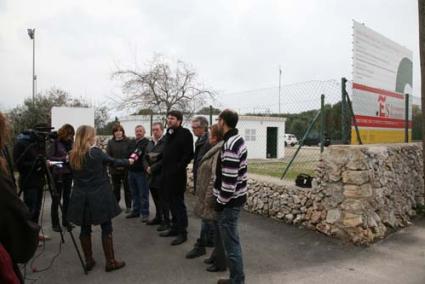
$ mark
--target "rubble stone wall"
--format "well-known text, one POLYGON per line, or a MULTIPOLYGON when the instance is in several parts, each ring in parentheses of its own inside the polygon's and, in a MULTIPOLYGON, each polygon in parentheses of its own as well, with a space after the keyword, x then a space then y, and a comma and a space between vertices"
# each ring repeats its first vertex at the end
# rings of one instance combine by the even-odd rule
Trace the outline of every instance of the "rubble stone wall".
POLYGON ((418 143, 405 144, 373 145, 338 145, 327 147, 316 169, 316 177, 313 181, 313 188, 306 189, 288 185, 260 181, 249 179, 248 203, 244 206, 247 211, 263 215, 292 224, 299 224, 318 231, 330 236, 334 236, 358 244, 369 244, 384 237, 389 233, 409 224, 416 213, 415 207, 424 204, 424 186, 422 164, 422 146, 418 143))

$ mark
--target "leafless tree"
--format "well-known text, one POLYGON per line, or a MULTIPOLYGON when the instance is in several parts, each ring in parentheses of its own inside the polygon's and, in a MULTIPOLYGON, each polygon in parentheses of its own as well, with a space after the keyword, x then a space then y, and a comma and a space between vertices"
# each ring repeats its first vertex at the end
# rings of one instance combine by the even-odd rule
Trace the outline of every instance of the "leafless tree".
POLYGON ((166 113, 173 109, 179 110, 189 115, 193 113, 198 109, 205 105, 206 101, 214 97, 213 92, 204 88, 198 81, 197 74, 193 68, 189 67, 186 63, 179 61, 173 66, 162 57, 155 57, 150 63, 146 65, 146 69, 141 71, 129 69, 120 69, 112 74, 112 78, 122 81, 122 89, 124 96, 120 106, 138 110, 142 109, 150 109, 157 113, 166 113))
MULTIPOLYGON (((424 118, 425 118, 424 114, 425 104, 425 0, 418 0, 418 4, 419 26, 419 41, 420 55, 421 77, 421 99, 422 119, 423 117, 422 124, 422 135, 423 153, 423 157, 425 154, 425 123, 424 118)), ((423 159, 423 169, 425 173, 425 159, 423 159)))

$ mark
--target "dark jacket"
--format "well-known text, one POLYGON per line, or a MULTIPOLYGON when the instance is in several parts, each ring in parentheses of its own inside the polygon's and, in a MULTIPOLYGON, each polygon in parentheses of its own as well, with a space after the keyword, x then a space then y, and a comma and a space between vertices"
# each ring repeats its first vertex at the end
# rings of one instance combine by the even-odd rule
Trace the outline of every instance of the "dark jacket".
POLYGON ((107 165, 122 166, 129 166, 128 159, 114 159, 110 157, 99 148, 93 146, 86 155, 85 161, 81 170, 73 170, 74 185, 70 200, 68 211, 68 219, 73 223, 80 226, 86 224, 98 225, 108 221, 119 214, 121 211, 113 194, 109 178, 107 172, 107 165))
POLYGON ((146 147, 149 141, 147 138, 143 138, 138 141, 135 140, 135 139, 131 141, 131 145, 130 146, 131 152, 130 157, 135 159, 135 160, 134 164, 130 166, 129 170, 133 172, 137 172, 144 173, 144 170, 143 159, 146 152, 146 147))
POLYGON ((195 193, 196 191, 197 172, 198 170, 199 164, 204 155, 206 154, 211 147, 211 146, 208 141, 208 132, 205 133, 205 134, 197 139, 195 143, 195 148, 193 162, 193 168, 194 188, 195 193))
POLYGON ((168 193, 172 193, 173 191, 180 192, 184 192, 186 188, 187 176, 186 168, 193 157, 193 137, 191 133, 188 129, 181 127, 174 129, 167 129, 166 141, 163 153, 162 168, 162 185, 168 193))
POLYGON ((0 172, 0 243, 6 248, 14 263, 24 263, 30 260, 37 248, 38 242, 38 238, 39 226, 31 221, 31 215, 28 209, 22 201, 18 198, 16 188, 11 179, 0 172))
POLYGON ((48 156, 48 160, 53 161, 59 161, 63 162, 62 166, 53 166, 52 171, 53 175, 55 176, 59 176, 65 174, 71 174, 71 168, 67 159, 67 155, 68 155, 72 148, 72 141, 64 141, 57 139, 55 139, 52 146, 51 151, 48 156))
POLYGON ((149 184, 150 188, 154 188, 159 189, 161 186, 161 179, 162 157, 162 153, 164 149, 165 144, 164 140, 166 139, 162 136, 155 146, 154 140, 149 141, 146 147, 146 153, 144 157, 144 168, 150 167, 151 171, 149 175, 149 184))
MULTIPOLYGON (((126 137, 121 140, 117 140, 113 138, 108 141, 106 149, 106 153, 113 158, 120 159, 124 159, 128 158, 133 149, 129 148, 132 146, 131 141, 131 140, 126 137)), ((112 166, 111 165, 110 170, 111 175, 117 174, 121 174, 127 170, 127 168, 123 167, 116 167, 112 166)))
POLYGON ((42 188, 44 179, 42 172, 43 173, 42 161, 40 160, 35 161, 38 156, 43 154, 43 150, 41 147, 41 143, 37 143, 37 138, 33 132, 27 131, 18 135, 14 146, 13 153, 14 164, 17 169, 19 173, 19 188, 42 188))

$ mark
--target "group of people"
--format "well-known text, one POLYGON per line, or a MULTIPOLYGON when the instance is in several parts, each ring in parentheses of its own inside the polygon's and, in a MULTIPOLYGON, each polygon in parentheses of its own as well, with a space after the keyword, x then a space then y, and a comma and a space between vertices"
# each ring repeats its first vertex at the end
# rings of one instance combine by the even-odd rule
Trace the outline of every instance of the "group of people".
MULTIPOLYGON (((167 128, 160 122, 152 123, 152 139, 145 138, 145 130, 143 126, 135 126, 135 140, 127 138, 123 127, 117 123, 112 130, 113 137, 107 142, 106 153, 96 146, 96 136, 94 128, 80 125, 75 134, 71 125, 64 125, 58 132, 58 136, 48 154, 48 159, 57 163, 50 163, 57 193, 52 200, 51 212, 53 231, 60 231, 58 207, 62 198, 62 225, 66 227, 74 225, 81 226, 80 239, 87 270, 91 270, 96 263, 92 255, 91 225, 100 225, 102 232, 102 243, 106 260, 105 271, 111 271, 124 267, 125 263, 115 258, 112 236, 112 219, 120 213, 121 188, 123 187, 127 218, 137 218, 149 225, 158 225, 159 237, 175 237, 170 245, 179 245, 187 241, 188 216, 185 201, 188 165, 193 160, 193 190, 197 197, 194 212, 201 220, 199 237, 192 248, 186 255, 189 260, 206 254, 206 246, 214 247, 211 256, 204 261, 211 265, 206 269, 211 272, 229 270, 231 278, 219 280, 219 283, 244 283, 243 261, 237 226, 241 209, 246 201, 247 183, 247 149, 243 138, 237 131, 238 114, 228 108, 220 113, 216 124, 208 126, 208 121, 202 116, 195 117, 192 121, 192 131, 197 138, 194 145, 192 133, 182 126, 183 116, 180 111, 170 111, 167 115, 167 128), (153 218, 149 220, 149 191, 154 202, 156 211, 153 218)), ((22 157, 26 155, 39 156, 37 146, 31 147, 29 133, 22 133, 22 137, 18 137, 14 150, 15 164, 20 174, 19 185, 24 194, 24 201, 30 211, 30 221, 37 223, 40 212, 41 190, 36 189, 43 184, 42 178, 36 182, 36 175, 41 176, 42 165, 35 163, 25 163, 30 160, 22 157)))

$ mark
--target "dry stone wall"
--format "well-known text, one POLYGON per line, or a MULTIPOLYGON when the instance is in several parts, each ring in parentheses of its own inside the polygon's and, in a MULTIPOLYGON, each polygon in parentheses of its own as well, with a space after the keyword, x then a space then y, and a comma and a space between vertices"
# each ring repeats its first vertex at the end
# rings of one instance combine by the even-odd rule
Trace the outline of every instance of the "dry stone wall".
POLYGON ((293 186, 250 179, 249 184, 248 201, 245 207, 247 211, 263 215, 292 224, 299 224, 318 231, 330 236, 334 236, 358 244, 369 244, 384 237, 389 233, 409 224, 416 213, 415 207, 424 204, 424 184, 422 170, 422 149, 421 144, 410 144, 372 145, 363 146, 347 145, 330 146, 324 153, 316 169, 316 177, 313 182, 313 188, 309 189, 300 188, 293 186))

